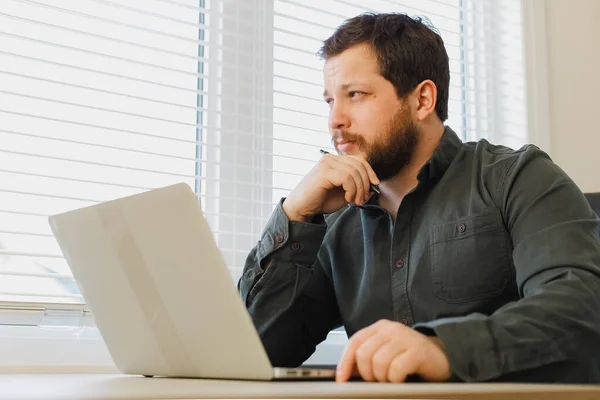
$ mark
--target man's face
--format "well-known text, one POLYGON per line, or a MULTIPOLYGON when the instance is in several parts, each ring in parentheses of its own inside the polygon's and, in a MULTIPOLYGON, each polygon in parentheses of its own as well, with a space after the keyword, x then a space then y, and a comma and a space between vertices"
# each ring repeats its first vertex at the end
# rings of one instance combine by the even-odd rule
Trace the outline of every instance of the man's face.
POLYGON ((381 181, 389 179, 398 173, 411 159, 419 139, 419 132, 412 118, 410 107, 407 102, 398 98, 394 86, 380 74, 376 56, 367 44, 361 44, 352 47, 340 54, 327 60, 324 67, 324 99, 330 105, 329 128, 333 143, 339 154, 359 155, 367 160, 381 181))

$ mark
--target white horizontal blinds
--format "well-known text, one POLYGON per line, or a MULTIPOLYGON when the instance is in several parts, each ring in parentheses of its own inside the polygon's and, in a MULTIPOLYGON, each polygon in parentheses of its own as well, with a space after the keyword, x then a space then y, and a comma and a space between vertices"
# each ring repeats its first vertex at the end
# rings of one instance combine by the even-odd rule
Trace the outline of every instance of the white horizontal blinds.
POLYGON ((207 192, 219 194, 207 200, 205 210, 219 246, 236 282, 240 276, 248 254, 257 241, 274 207, 272 192, 277 185, 273 183, 272 175, 273 167, 273 84, 273 4, 272 0, 236 1, 228 0, 212 4, 220 11, 217 15, 211 14, 210 43, 216 45, 209 48, 210 85, 208 97, 208 118, 215 122, 207 132, 207 162, 206 171, 211 180, 207 181, 207 192), (211 27, 220 27, 216 32, 211 27))
POLYGON ((220 177, 207 175, 207 149, 215 137, 207 135, 209 124, 213 123, 206 112, 208 87, 208 62, 202 53, 207 51, 205 27, 210 25, 207 9, 197 1, 122 0, 118 1, 90 0, 3 0, 0 8, 0 302, 79 303, 84 302, 48 226, 48 215, 178 182, 186 182, 199 193, 203 203, 220 195, 218 191, 210 191, 206 184, 220 177))
POLYGON ((464 133, 463 92, 460 7, 460 0, 369 1, 351 0, 342 1, 324 0, 274 0, 274 67, 273 89, 273 147, 275 155, 273 159, 273 198, 277 199, 287 194, 320 157, 319 148, 332 150, 327 125, 328 108, 322 98, 322 62, 315 55, 325 39, 346 19, 367 11, 384 12, 398 12, 427 17, 443 36, 450 59, 451 81, 448 123, 459 132, 464 133))
MULTIPOLYGON (((322 42, 345 19, 366 11, 396 11, 428 17, 441 33, 450 57, 451 80, 449 124, 468 139, 486 122, 490 126, 483 135, 524 135, 512 126, 521 119, 502 110, 514 108, 516 92, 505 81, 518 82, 515 57, 489 44, 507 37, 487 34, 510 28, 520 16, 512 1, 505 8, 488 1, 460 0, 364 1, 356 0, 254 0, 3 0, 0 4, 0 302, 80 304, 84 303, 48 227, 48 215, 182 181, 194 188, 235 281, 239 276, 248 252, 258 238, 277 201, 288 193, 320 156, 318 148, 331 148, 327 127, 327 107, 322 100, 322 63, 315 55, 322 42), (475 60, 477 46, 484 46, 486 58, 475 60), (496 14, 503 17, 491 23, 496 14)), ((521 41, 510 36, 516 47, 521 41)))
POLYGON ((528 142, 525 73, 521 1, 517 0, 463 0, 462 9, 464 36, 465 78, 466 82, 465 101, 465 119, 467 123, 467 138, 474 140, 484 137, 495 143, 517 148, 528 142))

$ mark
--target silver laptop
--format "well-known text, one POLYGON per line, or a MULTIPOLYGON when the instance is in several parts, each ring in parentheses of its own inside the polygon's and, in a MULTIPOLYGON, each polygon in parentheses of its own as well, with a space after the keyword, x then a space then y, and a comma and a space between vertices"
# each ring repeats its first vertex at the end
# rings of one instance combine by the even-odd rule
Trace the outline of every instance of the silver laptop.
POLYGON ((238 293, 195 196, 187 184, 178 184, 49 217, 51 228, 89 306, 116 367, 123 373, 150 376, 212 378, 257 380, 319 378, 334 379, 335 369, 295 368, 273 368, 251 319, 238 293))

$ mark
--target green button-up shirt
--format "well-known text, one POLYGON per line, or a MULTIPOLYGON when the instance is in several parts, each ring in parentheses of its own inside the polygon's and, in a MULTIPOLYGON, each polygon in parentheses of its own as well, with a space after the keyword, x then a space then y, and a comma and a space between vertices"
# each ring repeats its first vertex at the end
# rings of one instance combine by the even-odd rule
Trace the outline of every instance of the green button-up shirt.
POLYGON ((307 359, 331 329, 344 325, 349 336, 382 318, 401 322, 429 335, 436 335, 443 341, 454 378, 467 381, 509 380, 524 381, 600 382, 600 255, 599 220, 574 182, 538 148, 529 144, 517 151, 483 141, 464 143, 447 127, 437 149, 418 174, 418 186, 402 200, 395 222, 374 196, 363 206, 349 205, 333 214, 317 217, 310 223, 290 222, 279 203, 255 248, 249 254, 238 288, 274 366, 297 366, 307 359))

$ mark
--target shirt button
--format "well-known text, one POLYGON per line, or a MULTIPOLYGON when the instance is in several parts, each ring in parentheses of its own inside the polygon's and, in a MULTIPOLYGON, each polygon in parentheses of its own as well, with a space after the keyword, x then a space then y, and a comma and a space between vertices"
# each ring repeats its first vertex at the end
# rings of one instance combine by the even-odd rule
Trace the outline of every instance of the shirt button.
POLYGON ((458 226, 458 229, 459 233, 464 233, 466 230, 466 225, 464 223, 460 223, 458 226))
POLYGON ((282 243, 283 241, 283 235, 281 233, 277 233, 275 236, 275 241, 278 243, 282 243))
POLYGON ((395 262, 395 267, 399 269, 403 268, 404 266, 404 261, 400 259, 395 262))
POLYGON ((408 325, 408 320, 406 319, 401 319, 400 322, 404 325, 408 325))
POLYGON ((296 242, 294 242, 291 247, 293 251, 297 251, 300 250, 300 244, 296 242))

